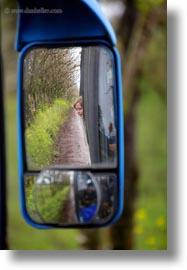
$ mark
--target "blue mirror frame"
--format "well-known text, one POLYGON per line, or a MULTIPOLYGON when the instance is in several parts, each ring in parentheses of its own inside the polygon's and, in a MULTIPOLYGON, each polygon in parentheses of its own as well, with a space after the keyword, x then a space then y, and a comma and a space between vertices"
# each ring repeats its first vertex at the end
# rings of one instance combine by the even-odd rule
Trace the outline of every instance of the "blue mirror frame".
MULTIPOLYGON (((18 148, 19 170, 19 182, 21 201, 21 208, 23 216, 28 223, 36 228, 43 229, 53 228, 55 226, 35 224, 30 218, 27 212, 25 203, 24 184, 24 175, 25 171, 24 160, 25 155, 24 150, 23 125, 22 90, 23 75, 23 60, 26 52, 34 47, 39 46, 45 47, 50 45, 55 46, 71 46, 98 45, 103 45, 109 48, 113 55, 116 75, 117 110, 118 143, 118 166, 117 170, 118 182, 118 206, 116 214, 110 222, 104 225, 105 226, 112 225, 120 216, 123 210, 124 192, 124 129, 123 108, 122 87, 120 57, 118 52, 115 47, 116 43, 115 35, 111 26, 107 19, 104 16, 99 8, 99 6, 95 0, 73 0, 72 2, 76 4, 79 9, 76 12, 85 20, 91 22, 86 26, 86 30, 82 28, 73 21, 71 23, 70 31, 66 32, 66 36, 64 36, 64 32, 58 27, 52 32, 46 30, 51 28, 47 19, 49 15, 41 17, 41 14, 33 14, 33 16, 28 16, 23 13, 19 13, 18 22, 16 44, 16 48, 20 53, 18 63, 18 81, 17 90, 18 108, 17 112, 18 124, 18 148), (38 26, 37 31, 32 31, 36 28, 36 24, 38 26), (81 16, 82 13, 86 16, 81 16), (92 14, 90 19, 89 14, 92 14)), ((56 1, 55 4, 55 8, 61 8, 70 12, 70 7, 73 7, 65 1, 56 1)), ((32 8, 36 1, 20 0, 19 3, 21 9, 32 8)), ((62 19, 65 20, 69 20, 71 16, 63 18, 59 16, 58 19, 55 23, 60 23, 62 19)), ((49 0, 44 3, 49 8, 54 7, 49 4, 49 0)), ((37 1, 38 7, 45 1, 37 1)), ((98 225, 85 226, 86 227, 102 227, 98 225)), ((70 13, 76 17, 74 13, 70 13)))

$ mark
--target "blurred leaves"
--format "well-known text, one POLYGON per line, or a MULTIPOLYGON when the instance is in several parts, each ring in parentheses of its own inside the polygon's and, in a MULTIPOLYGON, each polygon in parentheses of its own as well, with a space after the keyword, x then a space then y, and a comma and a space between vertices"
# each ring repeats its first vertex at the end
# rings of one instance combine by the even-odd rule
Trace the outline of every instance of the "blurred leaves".
POLYGON ((167 92, 167 74, 166 70, 167 66, 166 57, 166 51, 167 47, 166 38, 166 28, 159 28, 154 32, 153 37, 149 45, 145 54, 145 56, 142 62, 142 73, 140 81, 139 80, 141 91, 149 90, 150 91, 155 91, 160 97, 165 104, 166 104, 167 92))
POLYGON ((160 5, 164 4, 168 1, 164 0, 137 0, 137 6, 140 11, 146 13, 153 10, 154 9, 158 9, 156 8, 160 9, 160 5))
POLYGON ((138 210, 135 212, 135 220, 142 220, 146 218, 147 217, 146 210, 142 208, 138 210))

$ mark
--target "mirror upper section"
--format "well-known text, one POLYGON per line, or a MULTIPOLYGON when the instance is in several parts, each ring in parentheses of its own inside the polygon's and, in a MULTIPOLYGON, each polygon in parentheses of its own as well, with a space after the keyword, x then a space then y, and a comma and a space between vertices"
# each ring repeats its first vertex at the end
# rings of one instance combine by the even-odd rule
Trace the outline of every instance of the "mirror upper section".
POLYGON ((34 47, 26 52, 23 62, 23 108, 24 126, 23 130, 25 150, 25 158, 28 171, 41 170, 46 167, 53 166, 89 167, 116 167, 117 163, 117 138, 116 115, 116 86, 114 62, 111 51, 106 46, 88 46, 86 47, 62 47, 58 48, 50 47, 46 48, 40 47, 34 47))

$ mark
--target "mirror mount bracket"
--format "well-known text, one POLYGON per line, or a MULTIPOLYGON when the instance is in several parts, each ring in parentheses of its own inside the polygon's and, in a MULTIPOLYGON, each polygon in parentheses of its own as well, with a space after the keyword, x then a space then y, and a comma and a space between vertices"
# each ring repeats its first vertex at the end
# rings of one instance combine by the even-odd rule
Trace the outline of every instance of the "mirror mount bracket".
POLYGON ((16 43, 15 47, 17 51, 21 51, 24 46, 30 43, 37 41, 41 42, 69 40, 100 39, 108 41, 112 46, 116 46, 116 37, 112 27, 108 20, 104 15, 99 5, 96 0, 73 0, 69 1, 63 0, 57 0, 53 1, 49 0, 18 0, 19 7, 17 27, 16 43))

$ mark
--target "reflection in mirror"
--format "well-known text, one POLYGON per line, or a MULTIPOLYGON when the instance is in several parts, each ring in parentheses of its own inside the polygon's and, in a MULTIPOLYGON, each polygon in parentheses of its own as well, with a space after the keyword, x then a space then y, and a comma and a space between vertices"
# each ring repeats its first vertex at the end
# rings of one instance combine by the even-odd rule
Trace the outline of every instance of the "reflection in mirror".
POLYGON ((116 176, 113 174, 93 174, 89 172, 62 171, 58 170, 45 170, 37 176, 29 175, 25 177, 25 193, 27 213, 33 221, 39 224, 46 224, 60 226, 86 225, 91 223, 94 224, 104 224, 112 218, 116 207, 116 176))
POLYGON ((115 209, 116 209, 117 205, 117 199, 116 201, 117 195, 117 184, 116 186, 117 181, 116 176, 113 174, 95 174, 95 178, 98 183, 99 183, 100 195, 101 195, 100 202, 97 214, 94 221, 95 224, 102 224, 106 223, 113 217, 115 209))
POLYGON ((100 191, 97 183, 94 179, 93 175, 89 173, 76 172, 75 174, 74 189, 75 198, 76 204, 76 215, 79 222, 85 224, 91 222, 94 218, 98 210, 98 205, 100 205, 100 191))
POLYGON ((28 50, 24 57, 23 68, 23 87, 24 109, 24 130, 26 157, 26 163, 29 171, 40 170, 47 167, 56 165, 78 167, 90 167, 94 166, 115 167, 117 160, 117 146, 115 116, 115 72, 112 54, 107 48, 99 46, 90 46, 86 47, 52 48, 39 47, 28 50))

